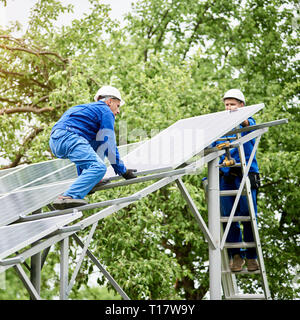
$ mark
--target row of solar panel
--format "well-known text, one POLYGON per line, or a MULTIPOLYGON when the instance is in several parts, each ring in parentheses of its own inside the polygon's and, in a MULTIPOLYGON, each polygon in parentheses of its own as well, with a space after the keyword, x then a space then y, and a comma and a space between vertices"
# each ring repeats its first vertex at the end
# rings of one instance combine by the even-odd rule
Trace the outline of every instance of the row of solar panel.
MULTIPOLYGON (((27 215, 48 204, 71 184, 77 176, 75 166, 67 160, 52 160, 27 166, 22 166, 13 170, 9 169, 9 173, 0 175, 0 227, 0 259, 4 258, 28 244, 28 238, 36 240, 44 236, 44 231, 53 232, 53 225, 57 226, 58 222, 66 224, 67 216, 61 217, 61 220, 52 218, 43 219, 39 221, 22 223, 6 226, 16 221, 22 216, 27 215)), ((133 145, 128 154, 128 148, 120 148, 120 152, 127 168, 135 168, 139 171, 150 170, 156 170, 167 167, 176 168, 197 154, 227 132, 264 107, 260 104, 239 109, 235 112, 225 111, 180 120, 150 139, 143 143, 133 145)), ((105 177, 114 177, 114 172, 110 165, 105 177)))

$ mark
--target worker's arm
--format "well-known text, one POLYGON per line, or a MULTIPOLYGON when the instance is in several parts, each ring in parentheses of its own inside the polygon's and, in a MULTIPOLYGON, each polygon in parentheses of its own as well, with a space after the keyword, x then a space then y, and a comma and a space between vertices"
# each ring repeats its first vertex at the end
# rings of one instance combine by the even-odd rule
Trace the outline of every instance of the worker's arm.
POLYGON ((116 174, 123 175, 127 170, 120 156, 116 143, 114 128, 114 123, 115 119, 113 113, 109 112, 102 113, 101 123, 99 132, 96 139, 99 144, 97 151, 101 154, 107 157, 111 164, 116 174))

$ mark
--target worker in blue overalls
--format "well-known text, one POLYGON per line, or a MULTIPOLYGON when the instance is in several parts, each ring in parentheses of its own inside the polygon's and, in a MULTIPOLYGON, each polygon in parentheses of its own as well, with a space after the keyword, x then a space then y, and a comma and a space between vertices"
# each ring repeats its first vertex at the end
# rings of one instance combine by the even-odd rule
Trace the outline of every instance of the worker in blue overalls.
POLYGON ((104 86, 99 89, 94 98, 95 102, 74 106, 65 112, 52 129, 49 143, 51 150, 56 157, 61 158, 67 158, 75 163, 77 169, 78 177, 68 189, 53 202, 53 206, 57 209, 62 209, 80 206, 88 203, 83 199, 92 189, 97 184, 101 185, 107 182, 107 179, 103 179, 107 169, 103 159, 107 156, 116 174, 122 176, 126 179, 136 178, 134 169, 127 169, 120 157, 116 143, 114 128, 115 116, 120 113, 119 107, 124 104, 119 90, 111 86, 104 86))
MULTIPOLYGON (((244 249, 240 248, 229 248, 228 252, 230 260, 230 269, 234 272, 238 272, 242 270, 245 263, 245 257, 247 260, 247 267, 248 271, 255 271, 259 269, 256 250, 255 248, 248 248, 244 249)), ((241 167, 220 167, 220 190, 235 190, 239 188, 242 178, 241 167)), ((252 242, 254 241, 252 229, 250 222, 243 222, 243 235, 241 231, 241 227, 239 222, 232 222, 226 241, 229 242, 252 242)), ((245 106, 245 98, 242 92, 237 89, 231 89, 225 93, 223 100, 225 105, 225 109, 233 111, 245 106)), ((250 180, 253 203, 256 215, 257 215, 257 192, 259 185, 259 170, 255 154, 250 168, 248 176, 250 180)), ((233 196, 223 196, 220 198, 221 212, 221 216, 229 216, 235 199, 233 196)), ((249 211, 246 196, 241 196, 240 200, 238 204, 235 216, 249 216, 249 211)), ((246 162, 247 164, 255 143, 255 139, 252 139, 243 145, 245 154, 246 162)), ((238 148, 230 149, 231 158, 235 159, 236 163, 240 163, 238 148)), ((241 123, 239 127, 244 127, 253 125, 257 122, 251 117, 241 123)), ((225 139, 236 135, 224 137, 224 141, 217 141, 212 146, 229 141, 225 139)), ((221 164, 223 162, 225 155, 223 155, 220 160, 221 164)), ((242 136, 250 132, 242 132, 242 136)), ((226 227, 226 223, 224 223, 224 228, 226 227)))

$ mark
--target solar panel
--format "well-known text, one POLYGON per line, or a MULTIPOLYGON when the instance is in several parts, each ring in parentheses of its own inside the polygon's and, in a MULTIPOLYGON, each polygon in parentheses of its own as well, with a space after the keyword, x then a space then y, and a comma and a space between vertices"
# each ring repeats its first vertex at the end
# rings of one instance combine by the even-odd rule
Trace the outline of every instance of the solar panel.
POLYGON ((0 178, 0 194, 6 193, 16 189, 17 188, 23 187, 35 180, 41 179, 43 177, 54 172, 55 171, 65 167, 66 165, 70 164, 70 161, 66 159, 67 160, 56 159, 58 160, 52 160, 38 163, 26 166, 22 166, 21 168, 15 170, 4 176, 0 178))
MULTIPOLYGON (((22 173, 11 174, 2 181, 3 185, 8 184, 11 190, 14 186, 15 187, 13 191, 0 195, 0 204, 1 208, 0 221, 0 226, 6 225, 18 220, 20 216, 26 215, 50 203, 55 198, 69 187, 77 176, 77 172, 74 164, 67 159, 65 160, 58 159, 53 161, 45 162, 40 163, 40 167, 35 164, 23 167, 22 168, 22 173), (37 179, 29 180, 30 175, 37 179), (22 185, 21 186, 20 181, 27 182, 26 184, 22 185), (43 176, 42 173, 45 173, 50 172, 43 176)), ((125 155, 139 146, 141 142, 120 146, 119 149, 121 155, 125 155)))
MULTIPOLYGON (((77 178, 77 171, 74 164, 67 159, 56 159, 48 161, 29 165, 24 165, 13 168, 0 171, 0 197, 10 192, 35 186, 68 180, 77 178)), ((123 145, 118 147, 121 156, 125 156, 129 152, 138 147, 143 142, 132 143, 134 144, 123 145)), ((107 164, 109 166, 108 161, 107 164)))
POLYGON ((69 180, 58 183, 54 183, 49 185, 44 185, 31 188, 23 190, 16 191, 8 194, 0 198, 0 205, 1 209, 0 220, 0 226, 3 226, 18 220, 20 216, 28 214, 48 204, 56 197, 63 192, 72 184, 73 180, 69 180))
MULTIPOLYGON (((264 107, 263 103, 255 105, 241 108, 235 111, 223 111, 199 116, 180 120, 161 132, 151 139, 147 141, 123 158, 123 160, 127 168, 134 168, 139 171, 144 170, 155 170, 163 167, 170 168, 175 168, 197 154, 227 132, 232 129, 264 107)), ((107 171, 105 178, 111 177, 115 175, 111 166, 107 171)))
POLYGON ((0 227, 0 259, 5 258, 19 250, 48 235, 62 227, 67 224, 81 217, 83 213, 79 212, 75 212, 77 213, 67 214, 62 216, 49 218, 45 218, 40 220, 15 224, 13 225, 0 227))
POLYGON ((14 171, 21 169, 21 167, 24 167, 24 165, 21 165, 16 167, 5 169, 0 170, 0 178, 1 178, 6 175, 13 172, 14 171))
MULTIPOLYGON (((127 168, 134 168, 140 171, 153 170, 158 170, 162 168, 175 168, 191 158, 227 132, 258 111, 263 108, 264 104, 260 104, 242 108, 235 112, 225 111, 180 120, 175 123, 152 138, 141 144, 135 144, 132 148, 134 150, 125 155, 128 150, 127 146, 118 147, 127 168)), ((6 225, 19 219, 19 217, 30 213, 50 203, 53 199, 66 190, 77 176, 75 166, 67 160, 52 160, 54 161, 45 162, 26 167, 3 177, 2 185, 2 189, 7 190, 4 181, 9 185, 8 190, 15 190, 0 196, 0 206, 1 210, 0 219, 0 226, 6 225), (13 177, 17 181, 11 181, 13 177), (10 180, 6 178, 10 176, 10 180)), ((115 174, 111 166, 107 170, 106 177, 113 177, 115 174)))

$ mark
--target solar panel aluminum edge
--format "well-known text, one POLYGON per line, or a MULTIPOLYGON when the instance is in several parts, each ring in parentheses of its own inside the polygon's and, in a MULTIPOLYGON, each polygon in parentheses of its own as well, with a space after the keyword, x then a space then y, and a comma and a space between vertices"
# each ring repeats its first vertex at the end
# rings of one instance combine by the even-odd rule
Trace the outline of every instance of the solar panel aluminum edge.
POLYGON ((24 166, 21 166, 18 170, 18 167, 13 171, 6 175, 0 178, 0 194, 6 193, 33 183, 33 181, 43 181, 43 177, 47 175, 51 175, 54 171, 58 171, 66 166, 71 163, 68 159, 54 159, 56 160, 51 160, 33 164, 24 166))
POLYGON ((19 165, 19 166, 11 168, 3 169, 0 170, 0 178, 2 178, 6 175, 10 174, 14 171, 19 170, 25 166, 26 165, 19 165))
POLYGON ((39 209, 48 204, 55 198, 66 190, 72 184, 73 180, 69 181, 71 180, 58 183, 54 183, 51 185, 44 185, 31 188, 23 190, 16 191, 8 194, 1 198, 0 199, 0 226, 6 225, 18 220, 20 216, 26 215, 34 211, 39 209))
POLYGON ((75 212, 77 213, 67 214, 62 216, 56 217, 46 218, 30 222, 25 222, 7 226, 0 227, 0 260, 5 258, 16 252, 37 241, 66 225, 82 216, 82 212, 75 212))
MULTIPOLYGON (((134 168, 139 171, 148 170, 155 170, 164 167, 175 168, 190 159, 195 155, 199 153, 220 137, 263 108, 265 104, 258 104, 241 108, 235 111, 222 111, 203 115, 184 119, 178 121, 155 136, 140 146, 123 158, 124 163, 127 168, 134 168)), ((109 167, 105 176, 107 178, 114 176, 115 174, 111 166, 109 167)))

